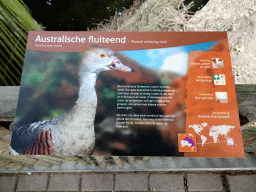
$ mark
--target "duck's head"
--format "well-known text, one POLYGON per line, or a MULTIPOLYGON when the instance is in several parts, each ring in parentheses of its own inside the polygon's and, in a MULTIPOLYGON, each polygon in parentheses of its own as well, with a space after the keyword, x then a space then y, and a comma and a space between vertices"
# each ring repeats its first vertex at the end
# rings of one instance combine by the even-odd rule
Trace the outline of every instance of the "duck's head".
POLYGON ((80 62, 80 69, 79 69, 81 73, 88 72, 93 73, 97 73, 97 74, 102 71, 115 69, 118 70, 126 72, 134 72, 134 69, 130 67, 123 64, 117 57, 114 51, 106 47, 101 46, 97 45, 91 45, 85 52, 80 62))

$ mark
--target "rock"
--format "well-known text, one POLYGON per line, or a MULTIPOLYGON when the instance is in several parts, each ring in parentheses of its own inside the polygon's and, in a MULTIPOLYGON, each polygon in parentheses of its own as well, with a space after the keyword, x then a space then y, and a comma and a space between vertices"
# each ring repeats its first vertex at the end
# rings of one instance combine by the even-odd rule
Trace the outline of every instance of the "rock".
POLYGON ((0 113, 0 118, 13 118, 15 115, 17 105, 19 90, 20 87, 18 86, 4 86, 6 87, 0 86, 0 104, 1 108, 0 113))
POLYGON ((232 64, 235 75, 235 84, 256 84, 256 51, 255 47, 256 41, 256 36, 255 32, 256 26, 256 5, 255 1, 247 0, 228 1, 216 0, 211 0, 201 10, 196 12, 189 21, 189 30, 196 31, 227 31, 228 33, 229 46, 231 57, 232 64))

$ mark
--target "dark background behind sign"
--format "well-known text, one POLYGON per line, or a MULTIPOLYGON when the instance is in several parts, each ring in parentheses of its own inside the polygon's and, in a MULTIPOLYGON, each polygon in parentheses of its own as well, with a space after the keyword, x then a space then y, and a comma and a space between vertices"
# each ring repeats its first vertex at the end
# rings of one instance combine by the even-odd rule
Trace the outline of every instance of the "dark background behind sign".
MULTIPOLYGON (((29 7, 32 12, 33 17, 46 28, 47 31, 86 31, 95 27, 102 22, 107 23, 110 18, 116 14, 121 15, 124 10, 135 4, 140 4, 144 2, 144 0, 74 0, 37 0, 39 1, 24 0, 25 4, 29 7)), ((190 9, 191 13, 193 13, 199 9, 210 0, 193 0, 194 6, 190 9)), ((184 0, 185 5, 189 4, 192 0, 184 0)))

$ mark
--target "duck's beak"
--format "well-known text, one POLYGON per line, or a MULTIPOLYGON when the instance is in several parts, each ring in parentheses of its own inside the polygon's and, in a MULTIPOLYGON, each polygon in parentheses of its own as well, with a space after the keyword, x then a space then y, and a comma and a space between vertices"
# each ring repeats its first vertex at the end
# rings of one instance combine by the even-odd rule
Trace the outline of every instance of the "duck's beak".
POLYGON ((111 69, 115 69, 126 72, 130 72, 134 73, 135 72, 134 69, 128 66, 123 64, 119 59, 115 58, 113 62, 109 65, 107 66, 111 69))

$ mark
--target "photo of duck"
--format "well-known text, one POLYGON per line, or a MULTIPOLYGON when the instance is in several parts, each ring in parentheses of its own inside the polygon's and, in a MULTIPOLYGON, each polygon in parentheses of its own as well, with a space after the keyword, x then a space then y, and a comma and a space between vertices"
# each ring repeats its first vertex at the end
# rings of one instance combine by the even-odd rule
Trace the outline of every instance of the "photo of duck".
POLYGON ((134 73, 134 69, 124 64, 117 58, 116 53, 109 48, 97 45, 92 45, 84 52, 78 66, 78 74, 77 72, 79 87, 78 98, 73 108, 67 113, 56 118, 32 123, 17 128, 13 130, 12 140, 10 148, 10 154, 41 155, 89 155, 93 152, 95 144, 94 122, 97 104, 97 97, 95 89, 96 80, 101 71, 118 70, 124 72, 134 73))

